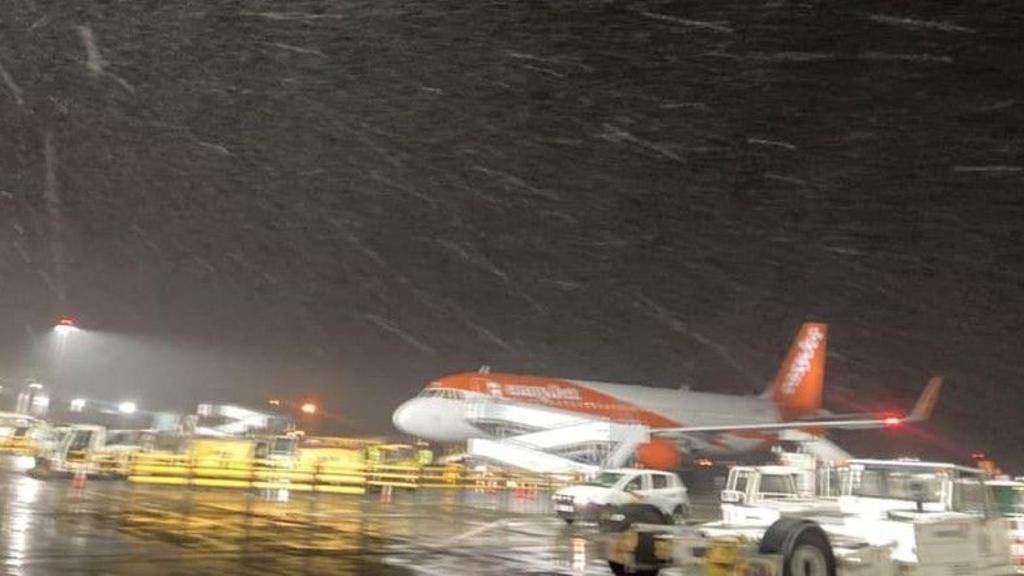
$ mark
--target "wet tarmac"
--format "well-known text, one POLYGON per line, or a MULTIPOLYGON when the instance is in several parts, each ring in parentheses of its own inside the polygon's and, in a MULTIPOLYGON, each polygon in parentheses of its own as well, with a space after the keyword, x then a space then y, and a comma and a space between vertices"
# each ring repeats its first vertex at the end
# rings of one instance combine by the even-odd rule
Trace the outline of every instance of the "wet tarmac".
MULTIPOLYGON (((290 493, 251 494, 230 490, 190 490, 173 487, 143 486, 120 481, 90 480, 84 488, 75 488, 69 480, 40 481, 16 471, 8 459, 0 473, 0 538, 3 550, 3 573, 14 575, 72 574, 122 574, 397 575, 421 574, 482 575, 607 575, 607 566, 594 554, 596 535, 592 527, 568 527, 552 515, 547 494, 484 493, 434 490, 395 492, 389 502, 374 493, 363 496, 314 495, 290 493)), ((696 506, 696 513, 703 517, 713 512, 711 505, 696 506)))

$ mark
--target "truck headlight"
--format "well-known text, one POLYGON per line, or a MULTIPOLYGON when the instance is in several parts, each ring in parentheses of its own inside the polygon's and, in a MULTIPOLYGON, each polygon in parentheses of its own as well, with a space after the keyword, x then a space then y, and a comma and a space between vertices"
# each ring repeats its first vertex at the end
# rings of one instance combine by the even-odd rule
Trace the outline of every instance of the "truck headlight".
POLYGON ((21 472, 27 471, 35 467, 36 463, 35 457, 27 455, 21 455, 16 457, 14 465, 17 470, 21 472))

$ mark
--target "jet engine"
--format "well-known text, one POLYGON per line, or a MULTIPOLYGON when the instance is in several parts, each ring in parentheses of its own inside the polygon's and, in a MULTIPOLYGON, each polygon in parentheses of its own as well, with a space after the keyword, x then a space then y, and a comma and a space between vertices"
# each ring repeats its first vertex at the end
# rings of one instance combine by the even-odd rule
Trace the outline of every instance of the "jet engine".
POLYGON ((682 453, 676 443, 671 440, 657 438, 637 446, 635 453, 636 462, 639 467, 669 471, 674 471, 679 469, 683 461, 682 453))

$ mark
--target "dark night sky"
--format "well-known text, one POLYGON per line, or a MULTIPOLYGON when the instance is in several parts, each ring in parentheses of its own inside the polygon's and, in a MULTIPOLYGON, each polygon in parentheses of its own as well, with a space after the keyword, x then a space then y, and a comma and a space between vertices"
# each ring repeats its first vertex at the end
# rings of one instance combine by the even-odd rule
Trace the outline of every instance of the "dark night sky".
MULTIPOLYGON (((836 7, 822 2, 388 0, 162 1, 10 0, 0 4, 0 378, 47 373, 45 328, 61 313, 74 313, 94 332, 73 342, 58 380, 64 390, 113 398, 134 394, 146 405, 184 408, 204 398, 259 402, 271 395, 317 396, 348 430, 387 432, 392 408, 435 376, 490 363, 498 369, 736 392, 762 388, 801 320, 831 322, 830 399, 886 405, 909 403, 933 371, 950 376, 935 422, 926 429, 937 452, 954 456, 982 446, 1010 464, 1024 465, 1020 436, 1024 191, 1024 20, 1019 2, 864 2, 836 7)), ((880 453, 877 434, 848 440, 869 455, 880 453)))

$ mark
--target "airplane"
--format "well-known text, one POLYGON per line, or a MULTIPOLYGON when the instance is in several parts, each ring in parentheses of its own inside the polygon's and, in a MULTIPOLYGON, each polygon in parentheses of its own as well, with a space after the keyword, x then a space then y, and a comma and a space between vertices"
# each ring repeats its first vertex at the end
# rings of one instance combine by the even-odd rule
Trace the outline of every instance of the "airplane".
POLYGON ((448 375, 430 383, 418 396, 403 403, 393 414, 393 424, 402 432, 428 440, 447 443, 463 442, 476 438, 499 438, 564 426, 566 422, 601 421, 648 426, 651 440, 636 450, 637 460, 679 461, 685 456, 734 456, 766 448, 779 440, 787 431, 820 435, 829 429, 862 429, 891 427, 928 420, 938 398, 943 377, 932 377, 910 413, 876 413, 832 414, 822 409, 828 324, 807 321, 801 326, 774 380, 761 395, 744 396, 516 374, 481 372, 448 375), (521 422, 508 422, 498 428, 473 415, 473 407, 482 404, 526 408, 521 422), (564 415, 566 419, 546 417, 564 415))

